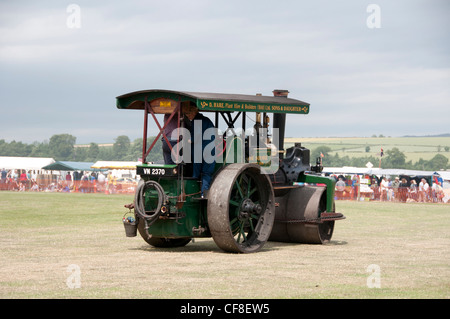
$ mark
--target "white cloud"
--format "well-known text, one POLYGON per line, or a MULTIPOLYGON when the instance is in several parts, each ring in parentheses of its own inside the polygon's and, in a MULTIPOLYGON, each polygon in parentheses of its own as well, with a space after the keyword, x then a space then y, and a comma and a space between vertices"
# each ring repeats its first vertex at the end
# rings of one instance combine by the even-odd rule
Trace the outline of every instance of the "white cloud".
MULTIPOLYGON (((88 139, 105 138, 100 129, 93 129, 92 122, 80 120, 80 113, 86 118, 91 114, 108 119, 105 130, 113 138, 117 136, 122 119, 138 123, 125 129, 131 135, 140 135, 141 117, 115 108, 115 96, 134 90, 154 88, 255 94, 259 92, 270 95, 273 88, 290 89, 290 96, 311 103, 311 114, 300 120, 304 129, 301 134, 335 135, 336 128, 331 124, 350 122, 345 128, 345 133, 370 131, 368 135, 374 134, 380 125, 387 122, 390 129, 401 121, 398 134, 436 113, 440 115, 428 126, 421 126, 422 130, 434 129, 436 123, 445 131, 445 120, 449 118, 450 67, 448 58, 449 48, 444 30, 449 23, 441 9, 415 2, 401 2, 379 1, 382 11, 382 29, 370 30, 366 25, 366 4, 356 1, 339 2, 259 1, 135 1, 120 3, 95 3, 79 1, 81 12, 81 29, 69 29, 66 24, 66 4, 50 2, 12 2, 0 4, 0 106, 8 118, 43 118, 26 136, 37 139, 41 131, 42 140, 51 136, 51 132, 60 133, 63 126, 53 126, 56 117, 66 113, 69 119, 65 125, 69 133, 88 139), (33 105, 23 102, 25 94, 32 95, 33 105), (366 123, 369 114, 373 124, 366 123), (21 105, 13 109, 9 105, 21 105)), ((14 129, 29 130, 18 122, 0 127, 1 138, 18 136, 14 129)))

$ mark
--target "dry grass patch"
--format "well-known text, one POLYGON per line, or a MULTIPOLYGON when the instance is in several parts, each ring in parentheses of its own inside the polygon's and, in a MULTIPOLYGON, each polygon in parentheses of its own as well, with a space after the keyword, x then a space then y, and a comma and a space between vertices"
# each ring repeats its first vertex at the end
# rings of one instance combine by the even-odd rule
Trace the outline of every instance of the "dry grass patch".
POLYGON ((252 298, 450 298, 450 238, 449 205, 351 202, 337 202, 337 209, 347 216, 346 220, 336 222, 335 232, 331 243, 327 245, 306 245, 269 242, 259 254, 224 254, 211 239, 197 239, 183 248, 159 249, 149 246, 140 237, 126 238, 121 219, 124 213, 123 204, 131 201, 131 196, 111 196, 100 194, 71 194, 17 193, 1 192, 0 197, 0 239, 2 243, 0 263, 0 298, 252 298), (372 264, 380 265, 381 288, 367 288, 367 267, 372 264), (73 263, 80 268, 81 288, 70 289, 66 283, 69 273, 66 268, 73 263))

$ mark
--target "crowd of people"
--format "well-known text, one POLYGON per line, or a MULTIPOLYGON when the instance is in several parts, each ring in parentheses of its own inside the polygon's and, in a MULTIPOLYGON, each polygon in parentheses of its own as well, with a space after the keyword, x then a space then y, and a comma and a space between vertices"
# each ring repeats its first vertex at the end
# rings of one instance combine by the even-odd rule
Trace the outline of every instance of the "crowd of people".
POLYGON ((16 169, 5 170, 4 167, 1 171, 0 190, 21 191, 46 192, 69 192, 92 193, 100 192, 103 193, 134 193, 135 187, 137 183, 134 179, 118 178, 110 172, 105 174, 102 172, 76 171, 56 175, 50 174, 39 174, 39 171, 34 170, 16 169))
POLYGON ((0 190, 16 190, 20 191, 31 190, 35 190, 39 188, 37 184, 37 174, 36 170, 17 170, 15 169, 7 170, 3 168, 0 173, 0 190))
MULTIPOLYGON (((346 199, 355 200, 366 198, 373 200, 403 202, 441 202, 450 203, 450 194, 446 194, 443 188, 444 181, 436 175, 430 178, 418 178, 396 177, 392 179, 386 176, 379 177, 373 176, 361 176, 355 175, 349 176, 337 175, 331 175, 336 181, 335 195, 338 200, 346 199)), ((2 169, 0 173, 0 190, 20 191, 69 192, 92 193, 98 192, 111 194, 116 193, 134 193, 138 181, 131 178, 117 178, 110 170, 108 173, 83 171, 75 171, 57 175, 41 174, 35 170, 13 169, 8 170, 2 169)))
POLYGON ((337 177, 333 176, 336 180, 336 187, 335 191, 337 199, 345 199, 356 200, 360 198, 367 198, 371 200, 406 202, 450 202, 450 200, 444 191, 443 186, 444 181, 440 177, 436 176, 431 177, 429 181, 425 178, 420 178, 396 177, 392 179, 386 176, 379 178, 375 176, 363 176, 365 183, 360 183, 361 179, 357 174, 347 178, 341 175, 337 177))

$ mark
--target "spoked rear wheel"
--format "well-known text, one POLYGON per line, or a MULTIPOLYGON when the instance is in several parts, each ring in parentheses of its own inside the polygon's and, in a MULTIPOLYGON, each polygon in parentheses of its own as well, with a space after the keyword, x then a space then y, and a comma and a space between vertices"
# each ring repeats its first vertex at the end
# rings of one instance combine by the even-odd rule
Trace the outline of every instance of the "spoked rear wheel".
POLYGON ((261 173, 259 166, 254 164, 230 164, 221 171, 214 180, 208 195, 208 223, 213 239, 220 248, 228 252, 245 253, 255 252, 261 249, 269 238, 273 226, 275 214, 274 197, 272 186, 267 176, 261 173))

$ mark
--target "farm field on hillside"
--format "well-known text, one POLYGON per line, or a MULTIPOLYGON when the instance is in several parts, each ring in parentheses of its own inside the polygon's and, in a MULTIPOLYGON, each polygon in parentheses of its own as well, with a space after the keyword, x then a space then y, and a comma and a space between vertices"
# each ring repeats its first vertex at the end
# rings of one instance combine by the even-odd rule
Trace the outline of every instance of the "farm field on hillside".
POLYGON ((432 158, 437 154, 442 154, 450 159, 450 151, 446 151, 445 147, 450 147, 450 137, 372 137, 368 138, 354 137, 313 138, 294 138, 290 137, 285 139, 285 148, 291 146, 296 142, 300 142, 304 146, 312 150, 320 146, 329 146, 332 150, 331 155, 337 153, 341 156, 357 157, 374 156, 378 156, 382 147, 385 152, 395 147, 406 155, 406 161, 412 160, 413 163, 421 159, 428 160, 432 158), (366 146, 370 146, 370 151, 366 152, 366 146))

